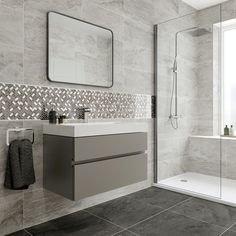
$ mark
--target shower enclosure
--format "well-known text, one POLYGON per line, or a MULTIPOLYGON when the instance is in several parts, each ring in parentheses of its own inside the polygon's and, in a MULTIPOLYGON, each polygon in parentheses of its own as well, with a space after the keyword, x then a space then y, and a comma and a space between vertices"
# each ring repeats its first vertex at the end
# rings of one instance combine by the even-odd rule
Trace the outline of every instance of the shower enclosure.
POLYGON ((236 1, 230 1, 222 4, 162 23, 155 26, 155 53, 157 110, 156 127, 156 139, 155 182, 157 186, 221 202, 236 206, 236 134, 231 133, 231 136, 224 136, 224 127, 236 124, 236 108, 233 103, 236 99, 236 74, 234 70, 236 58, 236 38, 236 28, 235 11, 236 1))

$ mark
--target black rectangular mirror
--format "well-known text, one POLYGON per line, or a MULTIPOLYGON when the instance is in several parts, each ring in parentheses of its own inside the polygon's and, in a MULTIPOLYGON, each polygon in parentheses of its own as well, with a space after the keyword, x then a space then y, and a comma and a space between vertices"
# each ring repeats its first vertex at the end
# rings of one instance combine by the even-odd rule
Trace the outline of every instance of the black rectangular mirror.
POLYGON ((49 12, 48 15, 48 79, 53 82, 67 83, 111 88, 113 84, 113 35, 112 31, 103 27, 77 19, 55 12, 49 12))

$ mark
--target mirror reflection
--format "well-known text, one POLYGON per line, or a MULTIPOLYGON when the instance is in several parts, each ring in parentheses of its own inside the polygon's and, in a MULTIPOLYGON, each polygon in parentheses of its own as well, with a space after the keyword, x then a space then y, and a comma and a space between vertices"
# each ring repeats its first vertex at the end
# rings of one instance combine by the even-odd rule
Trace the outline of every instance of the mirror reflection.
POLYGON ((89 23, 54 12, 49 12, 48 17, 48 78, 50 81, 94 86, 105 87, 111 87, 113 83, 113 35, 111 30, 89 23))

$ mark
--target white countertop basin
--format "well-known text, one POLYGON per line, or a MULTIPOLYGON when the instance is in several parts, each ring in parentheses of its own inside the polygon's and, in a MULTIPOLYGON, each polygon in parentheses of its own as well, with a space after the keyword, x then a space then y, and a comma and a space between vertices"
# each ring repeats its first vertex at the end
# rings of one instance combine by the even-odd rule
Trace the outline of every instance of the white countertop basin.
POLYGON ((93 122, 89 123, 76 123, 54 124, 44 124, 43 129, 43 133, 46 134, 62 136, 71 137, 82 137, 89 136, 104 135, 115 134, 128 133, 143 132, 147 132, 147 124, 143 122, 93 122))

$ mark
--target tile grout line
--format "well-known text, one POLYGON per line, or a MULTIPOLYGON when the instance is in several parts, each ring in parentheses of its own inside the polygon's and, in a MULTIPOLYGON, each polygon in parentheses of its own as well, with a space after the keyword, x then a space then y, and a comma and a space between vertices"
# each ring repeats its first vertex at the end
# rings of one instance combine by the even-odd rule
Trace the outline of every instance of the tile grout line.
MULTIPOLYGON (((131 16, 127 16, 127 14, 122 13, 112 9, 110 9, 105 6, 98 3, 90 3, 96 7, 97 6, 102 9, 104 9, 104 10, 109 12, 110 13, 114 14, 126 21, 128 20, 132 22, 132 24, 134 23, 138 23, 142 25, 140 26, 144 26, 148 28, 148 29, 150 28, 150 24, 146 24, 148 23, 141 20, 140 22, 140 20, 136 20, 131 16)), ((150 32, 148 33, 152 33, 154 32, 150 32)))
MULTIPOLYGON (((97 215, 90 212, 85 209, 81 210, 85 212, 86 212, 98 218, 113 224, 114 225, 115 225, 122 228, 123 230, 116 233, 114 234, 116 234, 123 231, 128 229, 130 227, 125 227, 125 228, 122 226, 116 224, 108 220, 97 215)), ((143 201, 139 200, 133 198, 128 196, 129 195, 125 195, 125 196, 120 197, 123 198, 127 198, 131 200, 138 202, 136 203, 140 203, 142 202, 143 204, 143 201)), ((155 206, 149 203, 144 203, 150 206, 155 206)), ((156 207, 158 207, 164 210, 165 209, 159 206, 156 207)), ((115 198, 118 199, 120 198, 115 198)), ((112 201, 114 200, 109 200, 112 201)), ((105 201, 104 203, 106 203, 105 201)))
POLYGON ((140 236, 142 236, 138 234, 129 230, 125 230, 135 235, 140 236))
POLYGON ((111 235, 111 236, 115 236, 119 234, 120 233, 127 231, 137 236, 142 236, 138 234, 128 230, 121 230, 123 231, 116 232, 116 233, 111 235))
POLYGON ((173 213, 177 215, 183 216, 189 219, 191 219, 199 222, 206 223, 206 224, 215 226, 225 229, 226 227, 211 223, 210 223, 206 221, 201 220, 196 218, 185 215, 175 211, 170 211, 173 213))
MULTIPOLYGON (((154 205, 150 203, 146 202, 143 201, 143 200, 132 198, 134 197, 128 196, 133 194, 137 193, 135 192, 133 193, 128 195, 122 196, 124 197, 137 202, 138 203, 144 203, 150 206, 156 206, 160 208, 164 209, 164 208, 158 205, 154 205)), ((145 188, 144 190, 146 190, 145 188)), ((141 191, 143 191, 142 189, 141 191)))
POLYGON ((116 233, 111 235, 111 236, 115 236, 118 235, 118 234, 126 231, 132 234, 138 236, 142 236, 134 232, 127 230, 123 230, 121 231, 120 231, 116 233))
MULTIPOLYGON (((135 201, 144 203, 144 201, 139 199, 136 199, 130 196, 128 196, 136 193, 140 191, 138 191, 133 193, 123 196, 133 200, 135 200, 135 201)), ((164 210, 164 208, 158 205, 154 205, 148 202, 145 202, 145 204, 152 206, 156 206, 160 208, 163 208, 164 210)), ((182 201, 184 201, 190 198, 195 198, 189 195, 183 194, 180 195, 184 195, 188 198, 182 201)), ((148 188, 141 190, 141 191, 149 189, 148 188)), ((167 191, 169 191, 168 189, 167 191)))
POLYGON ((28 235, 33 236, 30 232, 25 229, 23 229, 28 235))
MULTIPOLYGON (((225 232, 231 228, 235 225, 236 225, 236 222, 235 222, 228 227, 228 228, 225 226, 218 225, 213 223, 210 223, 206 221, 193 217, 186 215, 183 214, 179 212, 172 210, 171 212, 176 214, 179 215, 184 216, 190 219, 198 221, 204 223, 208 223, 206 224, 212 225, 223 228, 224 229, 226 229, 224 232, 219 235, 220 236, 225 232)), ((192 199, 198 199, 200 198, 192 197, 192 199)))
MULTIPOLYGON (((224 229, 228 228, 227 227, 211 223, 208 222, 197 218, 186 215, 183 214, 173 210, 171 210, 171 212, 176 214, 179 215, 186 217, 190 219, 204 223, 206 223, 210 225, 212 225, 223 228, 224 229)), ((236 224, 236 222, 234 222, 227 230, 232 227, 232 226, 236 224)), ((200 198, 193 197, 190 199, 198 199, 200 198)), ((221 236, 221 235, 222 234, 218 235, 221 236)))
POLYGON ((23 61, 22 60, 23 68, 23 72, 22 70, 23 80, 23 84, 25 81, 25 0, 23 0, 23 7, 22 5, 23 9, 23 16, 21 17, 23 17, 22 21, 23 19, 23 24, 22 28, 23 32, 23 43, 22 41, 23 45, 22 59, 23 61))
POLYGON ((119 231, 111 235, 112 236, 118 235, 120 233, 124 232, 126 230, 123 230, 119 231))
POLYGON ((219 236, 223 236, 223 234, 230 230, 235 224, 236 226, 236 222, 234 222, 231 226, 221 233, 219 236))
POLYGON ((138 222, 133 225, 130 226, 126 228, 125 229, 129 231, 129 229, 137 225, 138 224, 139 224, 154 217, 159 215, 171 209, 172 208, 177 206, 192 199, 192 197, 189 197, 189 198, 182 201, 166 209, 163 209, 162 211, 155 214, 145 219, 138 222))
POLYGON ((122 197, 127 198, 130 200, 134 201, 135 202, 136 201, 138 203, 145 203, 145 204, 153 207, 154 206, 164 209, 164 208, 158 205, 154 205, 150 203, 146 202, 145 202, 142 200, 136 199, 131 197, 127 195, 126 195, 122 197))
MULTIPOLYGON (((98 218, 106 221, 123 229, 123 230, 116 233, 116 234, 124 231, 128 231, 133 233, 133 232, 129 230, 132 227, 147 220, 167 211, 174 207, 179 205, 183 203, 192 199, 194 197, 188 197, 188 198, 170 207, 166 209, 164 209, 158 206, 159 208, 163 209, 163 210, 143 220, 136 223, 135 224, 125 228, 122 226, 116 224, 108 220, 91 213, 85 210, 82 210, 98 218)), ((137 200, 135 200, 138 202, 141 202, 137 200)), ((126 197, 128 196, 123 196, 126 197)), ((127 197, 130 198, 132 197, 127 197)), ((149 205, 151 205, 150 203, 149 205)))
POLYGON ((125 230, 125 228, 112 222, 108 220, 98 216, 94 214, 89 212, 86 210, 80 210, 83 211, 99 219, 106 221, 106 222, 116 226, 123 229, 122 231, 118 231, 121 232, 125 230))

